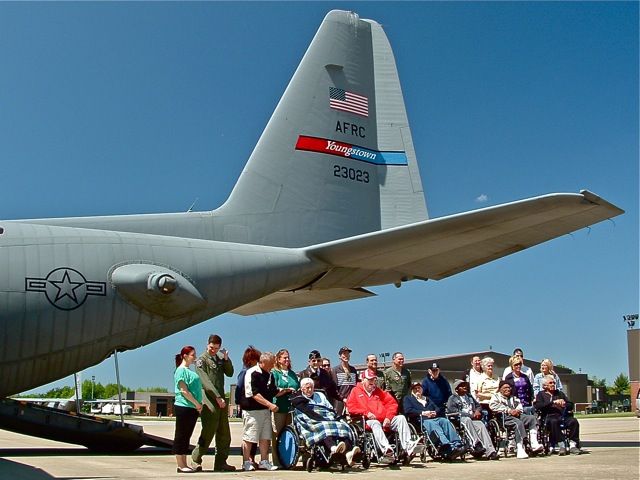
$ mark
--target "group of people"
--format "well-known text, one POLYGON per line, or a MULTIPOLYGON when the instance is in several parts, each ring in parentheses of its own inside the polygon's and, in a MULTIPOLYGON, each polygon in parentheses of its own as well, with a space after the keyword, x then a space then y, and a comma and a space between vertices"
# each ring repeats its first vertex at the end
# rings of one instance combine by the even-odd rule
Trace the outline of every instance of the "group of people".
MULTIPOLYGON (((410 371, 404 365, 404 355, 400 352, 393 353, 391 366, 383 371, 379 370, 375 354, 366 356, 366 369, 359 373, 350 362, 351 349, 345 346, 338 350, 339 364, 335 367, 315 349, 309 353, 307 368, 297 373, 293 371, 289 352, 284 348, 275 354, 248 346, 243 355, 243 367, 237 378, 235 402, 242 411, 243 425, 242 444, 243 470, 276 470, 278 466, 277 454, 269 461, 269 448, 294 415, 301 434, 308 443, 324 445, 331 456, 343 453, 349 465, 360 452, 353 431, 344 419, 346 413, 353 419, 360 418, 366 428, 371 430, 382 463, 391 463, 396 454, 384 431, 395 430, 403 454, 410 459, 424 448, 419 439, 412 439, 409 422, 438 442, 440 454, 445 458, 453 458, 466 452, 464 442, 449 419, 453 416, 463 427, 471 442, 474 457, 495 460, 498 456, 486 426, 486 413, 501 414, 507 427, 515 429, 517 458, 526 458, 525 439, 533 452, 543 450, 537 439, 535 410, 544 413, 549 428, 552 451, 561 455, 569 453, 564 447, 562 423, 569 433, 570 453, 581 453, 578 422, 566 413, 572 409, 550 360, 545 358, 537 375, 524 365, 523 351, 516 348, 502 379, 494 375, 494 359, 474 357, 465 379, 455 380, 453 389, 441 373, 437 362, 432 363, 425 378, 420 382, 412 382, 410 371), (260 462, 256 463, 255 455, 260 451, 260 462)), ((233 365, 219 335, 210 335, 205 353, 196 358, 195 347, 187 346, 176 356, 175 385, 175 409, 176 425, 174 449, 179 474, 202 471, 202 458, 215 436, 216 448, 214 471, 236 471, 235 467, 227 463, 230 443, 228 412, 224 391, 224 377, 234 375, 233 365), (199 415, 202 419, 202 431, 188 465, 189 441, 199 415), (194 363, 195 371, 189 368, 194 363)))

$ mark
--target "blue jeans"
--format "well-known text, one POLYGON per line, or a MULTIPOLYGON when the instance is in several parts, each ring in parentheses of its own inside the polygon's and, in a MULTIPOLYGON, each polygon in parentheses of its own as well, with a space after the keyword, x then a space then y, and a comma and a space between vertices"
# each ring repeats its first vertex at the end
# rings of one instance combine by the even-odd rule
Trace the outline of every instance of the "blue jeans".
POLYGON ((448 445, 462 442, 460 438, 451 422, 448 419, 440 417, 439 417, 429 419, 425 418, 422 419, 423 430, 432 438, 435 434, 442 445, 448 445))

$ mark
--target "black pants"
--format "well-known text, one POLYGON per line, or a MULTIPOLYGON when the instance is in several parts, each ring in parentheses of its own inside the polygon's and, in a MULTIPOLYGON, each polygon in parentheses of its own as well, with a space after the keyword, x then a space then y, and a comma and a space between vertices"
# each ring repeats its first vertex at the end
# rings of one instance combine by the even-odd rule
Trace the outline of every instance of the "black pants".
POLYGON ((573 417, 565 417, 564 419, 558 415, 548 415, 546 419, 546 424, 550 434, 550 444, 555 445, 565 440, 564 436, 562 432, 561 424, 563 422, 568 431, 568 439, 579 445, 579 422, 573 417))
POLYGON ((185 407, 174 405, 174 414, 176 419, 175 424, 175 432, 172 453, 176 455, 185 455, 189 454, 189 447, 190 439, 195 427, 199 414, 195 408, 185 407))

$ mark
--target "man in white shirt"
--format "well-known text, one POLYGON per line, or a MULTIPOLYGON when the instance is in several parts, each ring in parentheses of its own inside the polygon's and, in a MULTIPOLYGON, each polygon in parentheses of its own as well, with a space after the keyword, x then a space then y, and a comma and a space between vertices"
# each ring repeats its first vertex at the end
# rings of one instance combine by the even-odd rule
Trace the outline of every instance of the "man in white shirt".
MULTIPOLYGON (((534 374, 531 368, 524 365, 524 357, 523 352, 521 348, 516 348, 513 352, 513 356, 518 356, 522 359, 523 364, 521 368, 521 373, 526 374, 533 386, 534 374)), ((504 380, 508 374, 512 372, 510 365, 504 371, 502 378, 504 380)))
POLYGON ((478 389, 483 373, 480 356, 473 356, 471 362, 471 368, 468 372, 466 376, 466 380, 469 384, 469 392, 475 400, 477 400, 476 393, 478 389))

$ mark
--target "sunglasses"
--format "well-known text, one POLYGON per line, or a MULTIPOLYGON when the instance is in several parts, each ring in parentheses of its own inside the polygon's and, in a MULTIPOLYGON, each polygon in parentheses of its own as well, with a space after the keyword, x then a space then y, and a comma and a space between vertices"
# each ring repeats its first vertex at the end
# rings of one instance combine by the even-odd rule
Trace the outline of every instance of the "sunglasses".
POLYGON ((330 368, 330 364, 324 364, 323 363, 322 368, 330 368))

